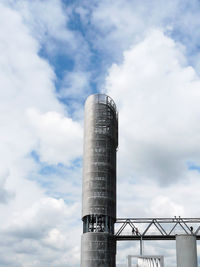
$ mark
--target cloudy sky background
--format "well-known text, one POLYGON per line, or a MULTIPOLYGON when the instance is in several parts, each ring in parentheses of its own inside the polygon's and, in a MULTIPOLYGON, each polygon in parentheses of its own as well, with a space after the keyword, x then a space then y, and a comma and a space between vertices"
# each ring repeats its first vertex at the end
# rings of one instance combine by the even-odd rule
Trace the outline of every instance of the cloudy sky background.
MULTIPOLYGON (((200 177, 200 50, 200 2, 196 0, 147 0, 139 1, 117 0, 103 1, 53 0, 0 0, 0 110, 0 154, 1 158, 0 177, 0 267, 80 267, 80 235, 82 230, 81 215, 81 183, 83 120, 83 107, 86 97, 92 93, 102 92, 111 96, 116 102, 119 112, 118 188, 118 217, 169 217, 174 216, 199 217, 200 211, 199 199, 200 177)), ((175 244, 167 242, 146 242, 145 251, 151 254, 165 254, 166 267, 175 267, 175 244)), ((139 250, 138 243, 119 243, 118 249, 117 262, 122 265, 127 254, 137 254, 139 250)))

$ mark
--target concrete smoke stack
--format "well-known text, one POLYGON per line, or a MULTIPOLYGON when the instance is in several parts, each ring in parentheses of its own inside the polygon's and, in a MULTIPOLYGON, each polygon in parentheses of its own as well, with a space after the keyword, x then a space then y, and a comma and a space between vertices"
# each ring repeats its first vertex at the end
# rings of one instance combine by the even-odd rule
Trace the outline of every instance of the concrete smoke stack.
POLYGON ((83 229, 81 255, 81 267, 115 267, 116 242, 114 239, 114 224, 116 220, 116 152, 118 145, 118 115, 114 101, 109 96, 102 94, 90 95, 86 101, 85 108, 84 135, 84 153, 83 176, 82 210, 83 229))

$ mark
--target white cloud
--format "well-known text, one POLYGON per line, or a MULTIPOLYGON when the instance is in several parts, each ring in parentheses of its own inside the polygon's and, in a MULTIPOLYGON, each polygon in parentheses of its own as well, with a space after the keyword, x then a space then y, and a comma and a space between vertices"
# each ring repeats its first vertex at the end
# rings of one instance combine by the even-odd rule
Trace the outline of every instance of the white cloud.
POLYGON ((26 25, 28 25, 30 31, 33 36, 39 40, 41 44, 46 42, 51 39, 54 39, 48 44, 51 46, 53 40, 62 41, 67 42, 69 46, 73 48, 77 43, 74 37, 75 37, 72 31, 68 30, 66 26, 69 20, 69 11, 67 8, 63 9, 62 1, 58 0, 51 0, 45 1, 36 0, 32 2, 25 0, 16 1, 10 0, 8 1, 3 1, 5 5, 14 9, 19 12, 22 18, 26 25))
POLYGON ((114 98, 118 105, 120 114, 120 147, 119 158, 120 166, 124 166, 123 171, 127 169, 153 179, 157 179, 163 184, 173 182, 183 177, 188 167, 188 161, 194 161, 198 160, 199 152, 199 130, 198 123, 200 112, 199 105, 197 100, 200 94, 199 88, 200 82, 199 78, 192 67, 186 65, 186 61, 183 48, 171 39, 167 37, 159 30, 154 30, 149 33, 145 40, 124 53, 124 62, 120 65, 112 65, 107 81, 107 92, 114 98))
POLYGON ((62 221, 63 217, 68 218, 68 216, 72 214, 77 207, 75 204, 74 207, 67 207, 62 199, 43 198, 37 201, 31 206, 21 212, 16 212, 14 217, 12 221, 5 228, 12 232, 17 236, 21 237, 34 239, 41 238, 47 235, 50 229, 59 225, 62 221))
POLYGON ((0 173, 0 203, 6 204, 4 203, 6 203, 14 197, 14 195, 11 191, 7 190, 6 185, 6 181, 9 175, 7 171, 5 170, 4 169, 2 173, 0 173))
POLYGON ((73 121, 69 118, 61 116, 60 114, 56 112, 50 111, 44 114, 41 114, 35 110, 28 110, 28 115, 30 120, 30 124, 33 126, 33 130, 35 133, 37 139, 38 137, 38 146, 37 150, 41 158, 41 161, 46 162, 50 164, 54 164, 63 163, 69 165, 72 160, 74 160, 80 156, 82 152, 82 134, 83 130, 78 123, 73 121))
MULTIPOLYGON (((34 149, 43 161, 50 163, 59 163, 68 164, 81 155, 82 148, 81 141, 81 126, 69 117, 63 105, 58 101, 54 83, 56 78, 54 72, 48 62, 38 56, 41 43, 33 36, 29 24, 25 23, 21 13, 3 1, 0 5, 0 54, 0 78, 1 82, 0 95, 0 120, 1 124, 0 139, 0 147, 1 171, 0 186, 1 240, 0 266, 22 266, 27 267, 62 266, 72 257, 72 265, 79 263, 79 234, 73 234, 78 231, 77 222, 80 208, 77 199, 67 199, 72 202, 67 206, 62 199, 58 200, 51 198, 46 198, 45 184, 41 186, 36 182, 42 174, 38 174, 41 166, 31 157, 31 153, 34 149), (66 239, 67 227, 71 227, 71 231, 67 237, 64 253, 62 247, 62 236, 66 239), (53 234, 57 233, 57 240, 60 240, 60 244, 55 250, 55 242, 53 245, 53 234), (78 214, 72 222, 71 218, 73 213, 78 214), (69 241, 73 246, 68 247, 69 241)), ((68 179, 68 186, 71 187, 70 179, 68 179)))
POLYGON ((159 196, 154 196, 156 197, 152 200, 150 212, 152 215, 153 213, 155 217, 163 217, 167 214, 168 216, 172 217, 175 215, 173 214, 178 215, 183 214, 183 210, 184 208, 180 205, 179 205, 171 200, 170 201, 170 197, 168 197, 160 195, 161 196, 157 195, 159 196))
POLYGON ((87 1, 83 1, 82 6, 77 8, 77 12, 81 17, 85 25, 90 25, 89 34, 94 47, 99 51, 103 53, 104 66, 106 67, 114 62, 120 62, 124 51, 128 49, 132 45, 142 40, 147 32, 151 29, 157 27, 163 28, 166 33, 174 39, 178 40, 186 45, 187 55, 192 63, 199 69, 199 57, 198 46, 200 38, 198 30, 199 26, 199 17, 200 15, 199 2, 195 0, 187 0, 183 1, 179 0, 161 1, 150 1, 146 0, 142 1, 134 0, 135 1, 125 0, 116 0, 104 1, 96 1, 95 4, 91 6, 87 1))
MULTIPOLYGON (((69 261, 71 265, 75 265, 79 260, 77 256, 80 252, 80 248, 77 245, 81 229, 78 229, 76 222, 77 219, 72 215, 80 209, 80 205, 75 204, 73 205, 66 205, 62 199, 42 198, 26 209, 16 214, 12 221, 4 228, 4 241, 0 242, 2 247, 10 246, 10 252, 12 249, 12 254, 16 256, 16 262, 7 266, 14 266, 18 264, 22 266, 37 266, 41 267, 46 265, 50 266, 63 267, 69 261), (11 243, 7 242, 10 238, 11 243)), ((1 257, 2 260, 7 260, 7 255, 1 257)))
MULTIPOLYGON (((4 166, 9 168, 16 160, 19 161, 29 154, 35 148, 35 144, 40 136, 36 136, 32 133, 32 129, 30 125, 30 119, 27 115, 28 110, 34 109, 46 114, 43 118, 41 114, 38 125, 43 120, 44 126, 40 125, 40 129, 46 126, 51 132, 49 136, 52 146, 60 141, 53 134, 53 127, 57 127, 54 131, 60 131, 64 134, 68 129, 65 127, 70 127, 73 135, 80 140, 81 136, 80 132, 81 130, 80 126, 69 118, 64 119, 64 115, 67 115, 64 108, 57 99, 54 85, 55 75, 49 64, 38 56, 39 48, 39 43, 30 36, 28 29, 22 22, 20 15, 16 12, 0 4, 2 16, 1 15, 0 42, 0 48, 1 52, 0 65, 1 73, 0 71, 1 87, 0 93, 1 103, 1 114, 0 118, 1 124, 1 132, 0 137, 2 142, 1 143, 2 162, 4 166), (9 16, 9 20, 5 19, 9 16)), ((75 148, 72 159, 82 151, 75 148)), ((44 129, 37 133, 45 135, 44 129)), ((45 142, 44 135, 42 141, 40 139, 40 143, 45 142)), ((69 155, 67 160, 71 160, 69 155)), ((39 120, 39 112, 37 116, 39 120)), ((31 122, 35 125, 35 121, 31 122)), ((70 132, 68 130, 68 138, 70 132)))

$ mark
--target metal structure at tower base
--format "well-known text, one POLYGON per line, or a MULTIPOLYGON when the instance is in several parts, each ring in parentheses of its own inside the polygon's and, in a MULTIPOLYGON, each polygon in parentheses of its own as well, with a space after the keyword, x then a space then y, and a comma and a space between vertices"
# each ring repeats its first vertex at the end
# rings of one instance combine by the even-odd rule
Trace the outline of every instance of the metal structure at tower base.
POLYGON ((196 236, 194 235, 177 235, 176 238, 176 243, 177 267, 196 267, 198 266, 197 261, 197 255, 196 236))
POLYGON ((147 255, 128 255, 127 258, 127 267, 132 267, 132 258, 136 258, 137 260, 137 267, 164 267, 164 258, 163 256, 147 255))

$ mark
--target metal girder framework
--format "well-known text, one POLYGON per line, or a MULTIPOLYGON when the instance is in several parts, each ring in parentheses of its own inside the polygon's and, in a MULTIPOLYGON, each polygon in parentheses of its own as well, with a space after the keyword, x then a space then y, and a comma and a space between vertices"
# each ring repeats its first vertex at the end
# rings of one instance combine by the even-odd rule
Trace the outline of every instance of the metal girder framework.
POLYGON ((177 234, 182 234, 195 235, 198 241, 200 238, 200 218, 188 218, 174 217, 172 218, 120 218, 116 220, 115 229, 115 237, 117 241, 124 240, 175 240, 177 234))

